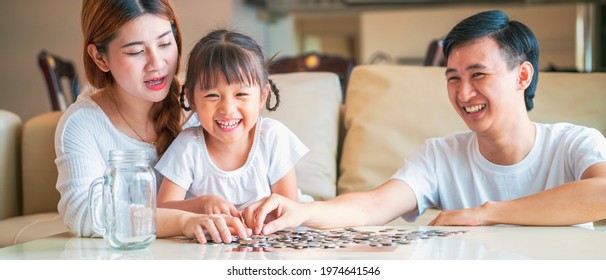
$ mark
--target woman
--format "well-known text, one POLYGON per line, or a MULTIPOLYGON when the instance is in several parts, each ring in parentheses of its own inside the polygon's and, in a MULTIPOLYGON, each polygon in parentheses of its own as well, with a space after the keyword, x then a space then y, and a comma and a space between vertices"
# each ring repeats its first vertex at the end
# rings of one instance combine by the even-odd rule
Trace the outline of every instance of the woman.
MULTIPOLYGON (((154 149, 157 159, 167 148, 183 127, 190 127, 195 119, 186 117, 178 101, 179 85, 176 79, 181 53, 181 32, 173 10, 167 0, 126 0, 116 1, 84 0, 81 17, 84 42, 83 57, 86 76, 93 89, 82 95, 63 115, 58 125, 55 136, 56 162, 59 173, 57 188, 61 195, 58 209, 68 227, 77 236, 95 236, 88 212, 87 196, 90 183, 97 177, 102 175, 107 166, 109 151, 119 149, 154 149)), ((157 209, 157 237, 184 235, 205 242, 204 229, 208 232, 215 242, 231 242, 231 235, 236 233, 242 237, 247 234, 239 220, 232 217, 216 215, 199 215, 176 210, 157 209)))

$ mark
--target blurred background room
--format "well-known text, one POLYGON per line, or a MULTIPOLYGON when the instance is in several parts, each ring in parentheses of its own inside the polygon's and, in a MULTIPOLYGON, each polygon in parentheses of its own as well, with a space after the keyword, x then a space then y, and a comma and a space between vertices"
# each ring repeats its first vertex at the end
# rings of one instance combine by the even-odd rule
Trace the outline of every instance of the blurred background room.
MULTIPOLYGON (((232 29, 251 35, 261 44, 267 58, 277 53, 275 73, 291 71, 338 71, 345 89, 350 68, 360 64, 382 64, 441 65, 439 40, 459 21, 482 10, 502 9, 513 19, 524 22, 536 33, 541 49, 540 66, 542 71, 572 71, 585 72, 606 71, 606 1, 536 0, 303 0, 171 0, 183 30, 184 61, 195 42, 210 30, 221 27, 232 29)), ((86 83, 82 68, 80 19, 81 1, 69 0, 26 0, 22 1, 4 1, 0 14, 0 29, 2 41, 0 85, 0 109, 16 112, 24 122, 41 113, 54 110, 45 77, 38 60, 42 50, 73 65, 78 78, 77 83, 84 90, 86 83)), ((63 84, 63 91, 70 91, 70 85, 63 84)))

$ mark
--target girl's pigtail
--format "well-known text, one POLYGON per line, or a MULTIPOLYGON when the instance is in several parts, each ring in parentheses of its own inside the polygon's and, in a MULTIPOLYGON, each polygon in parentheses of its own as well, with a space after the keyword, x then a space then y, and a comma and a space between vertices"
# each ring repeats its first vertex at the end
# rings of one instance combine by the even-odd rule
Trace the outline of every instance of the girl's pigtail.
POLYGON ((185 85, 183 85, 181 89, 179 100, 180 100, 180 104, 181 108, 185 110, 186 111, 190 111, 192 110, 191 106, 186 105, 185 102, 185 85))
POLYGON ((278 107, 280 103, 280 98, 279 91, 274 83, 271 79, 267 79, 269 80, 270 87, 271 89, 266 101, 266 109, 270 111, 275 111, 278 107), (271 92, 272 92, 275 94, 276 98, 276 102, 274 106, 272 108, 270 104, 271 102, 271 92))

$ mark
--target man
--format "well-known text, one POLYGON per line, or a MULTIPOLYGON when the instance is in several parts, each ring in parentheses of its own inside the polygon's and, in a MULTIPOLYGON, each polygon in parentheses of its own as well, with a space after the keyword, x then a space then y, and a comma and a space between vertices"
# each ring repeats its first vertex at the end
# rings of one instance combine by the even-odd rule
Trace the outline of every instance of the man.
POLYGON ((247 225, 254 225, 253 232, 266 234, 283 228, 301 225, 320 228, 384 224, 401 215, 410 222, 430 207, 444 209, 429 225, 483 225, 506 224, 531 225, 568 225, 585 223, 606 218, 606 138, 597 130, 569 124, 541 124, 530 121, 527 111, 532 110, 534 93, 538 79, 538 44, 532 31, 521 22, 511 21, 502 11, 486 11, 467 18, 454 27, 444 40, 444 53, 447 60, 446 80, 449 98, 455 110, 468 126, 470 131, 428 140, 386 183, 370 191, 343 195, 330 200, 303 204, 287 200, 279 196, 272 196, 256 203, 243 212, 247 225))

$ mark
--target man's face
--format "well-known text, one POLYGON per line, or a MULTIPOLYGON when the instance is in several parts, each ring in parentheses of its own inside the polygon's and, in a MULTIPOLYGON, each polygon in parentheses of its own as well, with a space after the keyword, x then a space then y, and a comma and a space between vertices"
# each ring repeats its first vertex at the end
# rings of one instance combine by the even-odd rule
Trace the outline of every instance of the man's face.
POLYGON ((510 125, 516 125, 512 122, 518 121, 518 114, 526 114, 524 102, 524 87, 520 86, 519 65, 510 70, 496 42, 489 38, 483 38, 471 43, 453 49, 448 59, 446 74, 449 99, 455 110, 465 122, 469 129, 477 133, 502 133, 508 131, 510 125))

